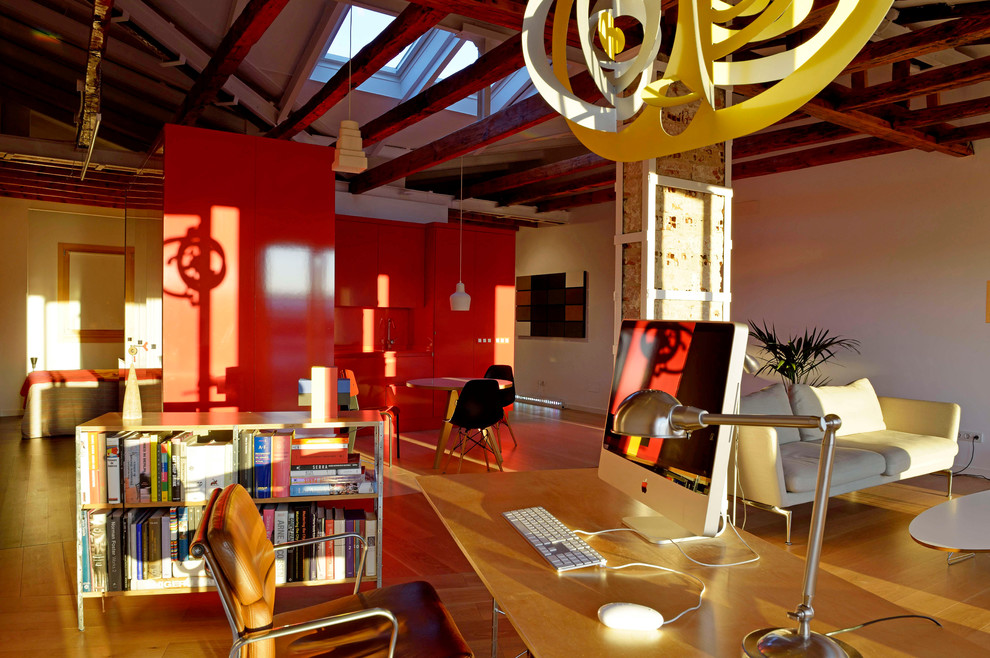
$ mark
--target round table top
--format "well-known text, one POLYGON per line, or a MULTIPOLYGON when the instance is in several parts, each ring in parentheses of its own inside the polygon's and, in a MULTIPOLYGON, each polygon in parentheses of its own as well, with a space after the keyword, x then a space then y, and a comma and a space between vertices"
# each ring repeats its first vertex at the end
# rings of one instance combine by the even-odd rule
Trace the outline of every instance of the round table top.
POLYGON ((926 546, 937 549, 954 552, 967 552, 990 551, 990 490, 954 498, 942 503, 918 515, 910 524, 909 531, 913 539, 926 546))
MULTIPOLYGON (((421 378, 408 380, 405 386, 413 388, 422 388, 438 390, 445 390, 449 391, 454 390, 460 391, 466 382, 472 379, 485 379, 480 377, 473 378, 469 377, 438 377, 436 378, 421 378)), ((513 382, 508 380, 496 379, 501 390, 512 386, 513 382)))

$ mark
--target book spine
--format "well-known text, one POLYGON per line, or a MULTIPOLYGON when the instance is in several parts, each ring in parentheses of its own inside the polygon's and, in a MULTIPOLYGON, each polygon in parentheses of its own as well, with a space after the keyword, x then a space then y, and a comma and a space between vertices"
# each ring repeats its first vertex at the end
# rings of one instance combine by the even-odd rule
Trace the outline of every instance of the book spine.
POLYGON ((156 512, 154 516, 146 523, 148 552, 145 559, 146 566, 145 577, 153 579, 162 577, 161 530, 161 516, 160 512, 156 512))
POLYGON ((260 432, 255 435, 254 448, 254 463, 255 497, 262 499, 271 498, 271 462, 272 458, 271 449, 271 433, 260 432))
POLYGON ((170 447, 171 461, 170 473, 171 479, 171 500, 175 502, 183 501, 181 469, 181 451, 182 441, 177 438, 172 438, 170 447))
POLYGON ((94 510, 90 516, 90 559, 92 574, 92 592, 107 592, 108 577, 107 560, 107 510, 94 510))
MULTIPOLYGON (((344 578, 353 578, 355 574, 354 569, 355 541, 353 537, 349 537, 345 539, 344 578)), ((345 510, 344 513, 345 514, 344 531, 348 533, 355 532, 354 521, 349 514, 350 510, 345 510)))
POLYGON ((106 438, 106 458, 107 480, 107 502, 110 504, 119 504, 122 502, 121 489, 121 449, 119 436, 115 435, 106 438))
POLYGON ((171 485, 170 476, 171 472, 170 455, 171 441, 165 437, 160 437, 158 444, 158 457, 159 461, 158 466, 160 500, 164 502, 171 502, 171 485))
MULTIPOLYGON (((344 565, 345 559, 345 539, 338 539, 333 542, 334 546, 334 580, 341 580, 345 578, 345 569, 344 565)), ((333 508, 334 516, 334 522, 333 533, 337 535, 345 533, 344 509, 339 508, 333 508)))
POLYGON ((149 459, 149 468, 148 470, 151 488, 150 491, 150 501, 155 502, 160 501, 160 484, 159 461, 158 436, 150 435, 148 443, 149 459))
MULTIPOLYGON (((314 564, 315 562, 315 580, 326 580, 326 541, 315 545, 314 564)), ((325 508, 318 506, 315 509, 315 526, 314 537, 320 538, 325 536, 325 508)))
POLYGON ((139 502, 140 464, 140 437, 136 436, 129 436, 123 440, 124 478, 124 502, 130 504, 139 502))
POLYGON ((139 463, 138 502, 151 502, 151 467, 150 448, 151 436, 147 434, 142 434, 140 440, 140 459, 139 463))
POLYGON ((273 539, 274 535, 274 521, 275 509, 273 505, 267 504, 269 505, 262 505, 260 510, 266 531, 266 537, 274 543, 273 539))
POLYGON ((169 554, 172 561, 179 561, 178 542, 178 507, 171 507, 168 514, 169 528, 169 554))
POLYGON ((180 562, 183 562, 189 558, 189 535, 189 509, 185 507, 179 507, 176 509, 177 525, 177 557, 180 562))
POLYGON ((305 477, 359 474, 363 472, 363 466, 359 463, 352 464, 332 465, 321 464, 319 465, 296 465, 291 467, 289 473, 289 477, 305 477))
POLYGON ((170 515, 169 510, 164 510, 160 518, 160 543, 159 548, 161 556, 161 572, 159 577, 164 578, 172 578, 172 573, 170 515))
POLYGON ((126 550, 125 571, 127 583, 127 588, 130 589, 133 581, 137 579, 137 561, 138 557, 137 540, 137 517, 139 510, 131 510, 127 511, 127 517, 125 522, 127 538, 126 550))
POLYGON ((290 451, 291 435, 276 433, 272 438, 272 497, 276 498, 287 497, 289 493, 290 451))
POLYGON ((135 526, 135 543, 136 547, 135 560, 135 571, 134 580, 139 581, 145 579, 145 566, 144 561, 147 554, 147 533, 145 532, 144 523, 146 516, 142 514, 136 521, 135 526))
POLYGON ((80 578, 81 582, 79 583, 80 591, 85 593, 92 592, 92 579, 90 553, 90 532, 91 514, 90 510, 83 510, 82 527, 82 537, 80 578))
POLYGON ((97 448, 96 432, 85 432, 87 446, 86 451, 89 463, 88 469, 89 483, 89 500, 91 504, 96 504, 100 502, 99 487, 99 472, 98 474, 99 462, 96 452, 97 448))
POLYGON ((121 591, 123 587, 122 558, 122 510, 117 509, 112 511, 107 517, 107 551, 108 573, 108 591, 121 591))
MULTIPOLYGON (((325 547, 326 577, 329 580, 334 580, 336 577, 334 573, 334 553, 335 541, 328 541, 323 543, 325 547)), ((325 532, 324 536, 329 536, 334 534, 333 508, 327 508, 325 515, 325 532)))
MULTIPOLYGON (((288 539, 287 533, 288 517, 288 503, 277 504, 275 511, 273 544, 285 543, 288 539)), ((276 584, 284 584, 286 581, 286 549, 277 549, 275 553, 276 584)))
POLYGON ((247 491, 250 496, 255 497, 254 470, 254 454, 255 442, 254 433, 249 431, 245 431, 240 434, 238 446, 238 481, 247 491))

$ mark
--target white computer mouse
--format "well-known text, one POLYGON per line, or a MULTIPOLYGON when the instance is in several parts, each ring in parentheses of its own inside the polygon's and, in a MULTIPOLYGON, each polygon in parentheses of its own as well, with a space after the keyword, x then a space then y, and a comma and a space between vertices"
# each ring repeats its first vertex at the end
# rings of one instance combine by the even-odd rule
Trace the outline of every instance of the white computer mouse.
POLYGON ((598 616, 601 622, 610 628, 625 630, 639 630, 644 631, 655 630, 662 626, 664 620, 659 612, 647 606, 625 602, 615 602, 602 605, 598 611, 598 616))

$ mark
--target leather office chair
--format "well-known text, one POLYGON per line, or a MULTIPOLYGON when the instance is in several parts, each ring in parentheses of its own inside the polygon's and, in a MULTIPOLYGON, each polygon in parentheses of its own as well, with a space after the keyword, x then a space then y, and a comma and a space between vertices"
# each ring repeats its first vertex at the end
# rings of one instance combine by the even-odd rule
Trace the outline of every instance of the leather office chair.
MULTIPOLYGON (((386 452, 389 466, 391 465, 393 449, 397 460, 401 457, 400 452, 399 409, 397 402, 397 393, 395 384, 388 384, 385 388, 386 405, 379 407, 364 407, 365 410, 379 411, 387 422, 389 431, 386 435, 388 442, 388 448, 386 452)), ((341 369, 342 376, 350 380, 352 389, 351 404, 349 408, 360 409, 358 398, 358 386, 353 371, 346 369, 341 369)), ((349 441, 349 451, 353 453, 356 434, 356 430, 351 433, 349 441)))
MULTIPOLYGON (((518 445, 512 429, 508 422, 506 409, 514 403, 515 397, 515 389, 513 385, 505 389, 499 389, 503 411, 502 417, 495 426, 496 433, 500 444, 500 426, 503 425, 508 429, 514 446, 518 445)), ((512 367, 508 365, 492 365, 486 371, 484 377, 498 379, 506 380, 514 382, 512 367)))
MULTIPOLYGON (((360 592, 360 576, 356 581, 354 594, 298 610, 273 615, 275 591, 274 547, 267 537, 263 520, 249 494, 241 485, 235 484, 213 492, 191 547, 193 556, 204 557, 215 582, 233 634, 234 642, 229 654, 230 658, 259 658, 278 655, 350 657, 379 655, 429 658, 442 657, 469 657, 473 655, 432 586, 421 581, 360 592)), ((304 545, 346 537, 361 540, 363 549, 357 573, 362 573, 367 548, 362 537, 354 532, 345 534, 280 544, 278 548, 304 545)))
POLYGON ((461 468, 465 452, 476 446, 481 447, 485 456, 486 470, 490 468, 488 453, 492 453, 500 470, 503 470, 501 452, 492 428, 504 414, 497 382, 490 379, 477 379, 467 381, 462 389, 449 422, 458 429, 458 440, 451 448, 444 466, 444 472, 455 451, 460 449, 459 473, 461 468))

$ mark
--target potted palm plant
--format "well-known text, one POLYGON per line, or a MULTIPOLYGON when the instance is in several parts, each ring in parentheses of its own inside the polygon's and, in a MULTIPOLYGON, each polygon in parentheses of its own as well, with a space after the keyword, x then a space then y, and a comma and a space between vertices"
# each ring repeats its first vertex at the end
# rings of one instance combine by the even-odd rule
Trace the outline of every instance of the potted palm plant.
POLYGON ((820 367, 835 357, 838 350, 851 350, 858 354, 860 342, 854 339, 831 335, 827 329, 813 328, 804 332, 803 336, 779 337, 773 325, 767 326, 765 321, 761 327, 750 321, 750 336, 756 340, 764 354, 765 362, 755 374, 770 372, 778 373, 785 385, 799 383, 819 386, 827 384, 830 380, 818 373, 820 367))

